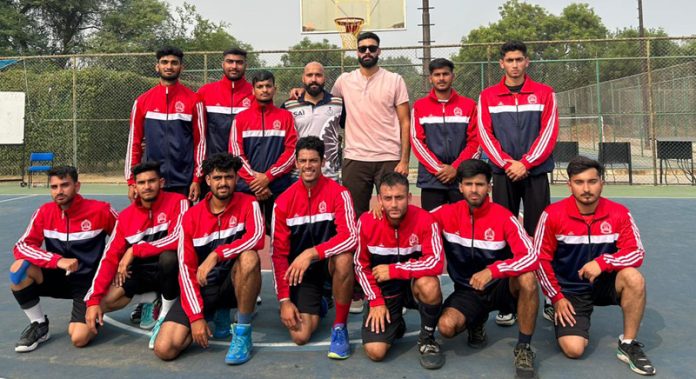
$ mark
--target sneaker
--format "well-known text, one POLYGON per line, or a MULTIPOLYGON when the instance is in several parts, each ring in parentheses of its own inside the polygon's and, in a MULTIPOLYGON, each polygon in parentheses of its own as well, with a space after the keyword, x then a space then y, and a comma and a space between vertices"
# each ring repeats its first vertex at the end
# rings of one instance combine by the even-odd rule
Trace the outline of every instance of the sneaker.
POLYGON ((29 352, 35 350, 39 344, 46 341, 50 338, 49 329, 49 321, 46 315, 45 318, 45 322, 40 323, 38 322, 31 322, 23 331, 20 338, 15 345, 15 352, 29 352))
POLYGON ((332 330, 331 337, 331 341, 330 348, 328 353, 328 357, 332 359, 347 359, 351 354, 351 349, 349 341, 348 333, 345 324, 337 324, 332 330))
POLYGON ((133 310, 130 315, 130 319, 131 323, 135 324, 139 324, 141 319, 142 309, 144 304, 142 303, 138 303, 133 310))
POLYGON ((256 303, 257 307, 258 306, 262 304, 262 298, 259 296, 261 295, 257 296, 256 303))
POLYGON ((247 362, 251 357, 251 351, 253 347, 251 336, 252 328, 250 324, 233 324, 232 327, 233 335, 231 343, 225 358, 225 363, 232 365, 238 365, 247 362))
POLYGON ((536 373, 534 368, 534 364, 535 354, 532 350, 529 344, 518 343, 514 350, 514 361, 516 373, 516 378, 536 378, 536 373))
POLYGON ((514 325, 517 319, 517 315, 514 313, 502 314, 504 313, 498 313, 495 319, 496 324, 500 326, 510 326, 514 325))
POLYGON ((487 336, 485 328, 485 323, 479 324, 468 329, 468 337, 467 342, 469 347, 476 349, 480 349, 486 346, 487 342, 487 336))
POLYGON ((152 303, 146 303, 142 304, 141 319, 140 317, 139 328, 148 330, 153 328, 157 321, 155 314, 155 306, 154 302, 152 303))
POLYGON ((230 309, 217 309, 214 316, 213 320, 215 328, 214 327, 213 338, 216 339, 225 339, 229 338, 232 334, 230 328, 231 328, 230 309))
POLYGON ((543 312, 543 318, 553 323, 555 314, 555 310, 553 305, 549 303, 545 303, 544 305, 543 312))
POLYGON ((148 347, 151 350, 155 349, 154 348, 155 342, 161 326, 164 320, 164 318, 160 318, 155 324, 151 332, 151 336, 149 340, 148 347))
POLYGON ((642 349, 645 345, 635 340, 630 343, 623 343, 619 340, 617 352, 617 358, 622 361, 628 364, 631 370, 639 374, 651 376, 656 374, 656 371, 650 361, 645 354, 642 349))
POLYGON ((429 336, 427 337, 419 337, 418 343, 418 347, 420 354, 420 363, 422 367, 433 370, 441 368, 445 362, 445 355, 441 352, 439 344, 435 340, 433 336, 429 336))
POLYGON ((359 299, 355 300, 355 299, 351 301, 349 312, 352 314, 361 314, 363 311, 364 305, 364 301, 363 299, 359 299))

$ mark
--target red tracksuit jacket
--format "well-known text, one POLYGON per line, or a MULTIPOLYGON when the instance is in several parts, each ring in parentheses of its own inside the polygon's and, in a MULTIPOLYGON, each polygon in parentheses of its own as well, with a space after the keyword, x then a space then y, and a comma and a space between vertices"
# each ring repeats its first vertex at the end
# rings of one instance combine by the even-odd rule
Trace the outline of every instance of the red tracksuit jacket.
MULTIPOLYGON (((334 181, 321 175, 315 187, 308 191, 300 179, 277 198, 274 206, 271 256, 273 265, 276 292, 279 300, 289 298, 289 287, 284 277, 291 262, 306 249, 316 247, 321 260, 355 249, 357 237, 357 231, 352 200, 348 190, 334 181)), ((308 271, 316 266, 312 264, 308 271)))
POLYGON ((120 213, 115 228, 116 232, 111 236, 104 254, 98 267, 91 287, 84 298, 87 306, 98 305, 108 290, 118 268, 119 263, 128 248, 132 246, 134 258, 144 259, 154 257, 165 251, 173 251, 177 249, 182 219, 189 206, 188 200, 181 194, 161 191, 150 209, 144 208, 139 198, 120 213))
POLYGON ((409 205, 406 215, 397 228, 392 227, 384 214, 381 220, 377 220, 368 211, 360 217, 358 224, 359 237, 356 251, 354 258, 356 277, 372 307, 386 304, 383 297, 396 296, 401 287, 400 280, 440 275, 443 269, 442 242, 438 225, 428 212, 413 205, 409 205), (372 268, 382 264, 389 264, 390 281, 377 283, 372 273, 372 268))

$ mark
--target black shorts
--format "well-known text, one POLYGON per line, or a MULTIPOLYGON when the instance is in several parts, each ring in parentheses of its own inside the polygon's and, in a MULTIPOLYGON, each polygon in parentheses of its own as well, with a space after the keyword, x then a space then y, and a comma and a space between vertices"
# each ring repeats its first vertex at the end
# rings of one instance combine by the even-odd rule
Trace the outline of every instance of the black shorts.
POLYGON ((479 325, 487 321, 489 312, 496 310, 506 314, 516 312, 516 305, 517 301, 510 291, 509 279, 505 278, 490 286, 481 292, 468 288, 463 287, 455 288, 455 290, 445 301, 443 305, 443 310, 448 307, 454 308, 466 317, 466 326, 479 325))
POLYGON ((363 319, 361 330, 362 340, 363 344, 374 342, 383 342, 391 345, 395 340, 400 328, 405 328, 405 323, 402 311, 404 307, 417 310, 418 306, 412 293, 410 280, 403 280, 404 284, 402 290, 399 294, 385 298, 385 304, 389 312, 391 322, 387 323, 385 332, 379 333, 372 332, 369 327, 364 326, 370 311, 365 312, 363 319))
POLYGON ((154 259, 150 258, 144 259, 135 259, 129 268, 131 272, 130 277, 125 280, 123 287, 126 297, 133 298, 135 295, 150 292, 160 292, 161 275, 158 260, 158 255, 154 259))
MULTIPOLYGON (((231 279, 231 270, 224 281, 218 285, 208 285, 200 288, 201 294, 203 301, 203 312, 206 320, 211 320, 214 314, 217 309, 229 309, 237 307, 237 301, 233 285, 231 279)), ((172 307, 165 317, 164 322, 172 321, 190 328, 190 322, 181 304, 181 298, 172 307)))
POLYGON ((565 327, 558 323, 555 327, 556 338, 569 335, 576 336, 581 336, 589 340, 589 331, 591 324, 591 317, 594 306, 620 305, 620 299, 617 293, 615 284, 617 272, 605 273, 599 275, 595 280, 592 288, 592 292, 581 294, 563 293, 566 299, 570 302, 574 309, 576 314, 574 316, 576 323, 572 326, 566 325, 565 327))
POLYGON ((328 266, 329 259, 313 263, 304 274, 302 281, 299 285, 290 287, 290 300, 297 308, 299 312, 314 315, 319 315, 321 307, 321 300, 324 293, 324 284, 330 277, 328 266))
POLYGON ((74 322, 85 323, 86 305, 84 301, 84 297, 91 286, 93 274, 84 275, 72 274, 66 277, 65 271, 58 269, 46 269, 42 268, 43 282, 38 287, 38 292, 40 297, 49 297, 61 299, 73 299, 73 304, 71 314, 70 323, 74 322))

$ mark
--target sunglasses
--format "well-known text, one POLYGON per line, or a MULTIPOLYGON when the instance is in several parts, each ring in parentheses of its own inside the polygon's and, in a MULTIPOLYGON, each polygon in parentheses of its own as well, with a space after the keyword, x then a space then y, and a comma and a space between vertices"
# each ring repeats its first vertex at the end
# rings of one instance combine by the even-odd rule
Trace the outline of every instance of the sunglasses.
POLYGON ((360 46, 357 48, 358 52, 362 53, 366 53, 369 50, 370 53, 375 53, 379 48, 379 46, 375 45, 369 45, 365 46, 360 46))

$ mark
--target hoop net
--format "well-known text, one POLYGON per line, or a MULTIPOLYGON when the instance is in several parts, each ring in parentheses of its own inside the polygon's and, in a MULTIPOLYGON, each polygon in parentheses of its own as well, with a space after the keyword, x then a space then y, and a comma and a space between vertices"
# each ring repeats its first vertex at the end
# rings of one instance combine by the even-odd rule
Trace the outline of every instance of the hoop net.
POLYGON ((357 38, 364 24, 364 19, 357 17, 343 17, 341 18, 336 18, 334 21, 342 41, 342 47, 345 49, 357 49, 357 38))

